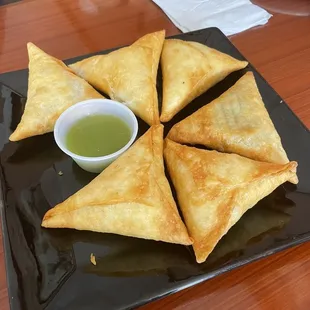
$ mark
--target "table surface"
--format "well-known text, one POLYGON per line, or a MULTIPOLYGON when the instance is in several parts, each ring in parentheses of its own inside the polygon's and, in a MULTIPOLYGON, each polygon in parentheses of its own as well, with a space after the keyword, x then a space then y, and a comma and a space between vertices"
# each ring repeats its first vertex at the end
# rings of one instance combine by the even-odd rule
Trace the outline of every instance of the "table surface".
MULTIPOLYGON (((166 29, 167 36, 179 33, 177 29, 156 5, 148 0, 25 0, 0 7, 0 73, 27 67, 26 43, 30 40, 57 58, 64 59, 121 45, 129 44, 144 34, 161 29, 166 29)), ((198 285, 142 307, 143 310, 167 309, 191 310, 204 309, 309 309, 310 301, 310 242, 309 242, 232 271, 198 285)), ((267 25, 255 28, 231 37, 231 40, 246 58, 250 61, 272 86, 286 101, 308 128, 310 127, 310 2, 306 0, 255 0, 254 2, 266 8, 274 15, 267 25)), ((3 247, 0 239, 0 309, 9 310, 5 271, 3 247)))

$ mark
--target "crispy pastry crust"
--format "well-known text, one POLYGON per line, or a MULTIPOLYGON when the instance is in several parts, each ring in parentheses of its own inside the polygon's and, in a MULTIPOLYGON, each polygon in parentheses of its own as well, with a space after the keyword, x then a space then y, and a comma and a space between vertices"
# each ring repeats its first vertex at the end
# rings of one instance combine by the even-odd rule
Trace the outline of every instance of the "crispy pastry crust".
POLYGON ((158 100, 156 86, 156 79, 158 66, 164 40, 165 36, 165 31, 161 31, 149 34, 141 38, 129 47, 125 47, 112 52, 106 55, 101 55, 90 57, 69 66, 78 75, 86 80, 97 89, 109 95, 111 99, 117 100, 123 103, 127 106, 138 116, 150 125, 159 123, 158 100))
MULTIPOLYGON (((194 145, 197 144, 203 145, 222 152, 235 153, 255 160, 273 163, 284 164, 289 162, 287 155, 282 145, 281 140, 273 124, 265 107, 256 84, 254 76, 252 72, 248 72, 242 77, 229 89, 219 97, 197 111, 180 122, 174 125, 168 134, 168 138, 176 142, 194 145)), ((297 176, 294 176, 291 181, 296 184, 298 181, 297 176)))
POLYGON ((50 228, 72 228, 80 230, 89 230, 99 232, 104 232, 181 244, 188 245, 192 243, 185 226, 181 219, 174 201, 169 184, 165 176, 163 161, 163 125, 157 125, 150 128, 131 148, 108 167, 90 183, 66 200, 47 212, 43 219, 42 226, 50 228))
POLYGON ((166 122, 170 120, 182 109, 197 97, 222 80, 231 73, 246 67, 248 63, 245 61, 240 61, 228 55, 196 42, 186 41, 175 39, 167 39, 164 44, 161 60, 161 65, 163 77, 163 99, 162 110, 160 118, 161 122, 166 122))
POLYGON ((29 43, 27 44, 29 59, 29 67, 28 90, 26 106, 21 120, 16 129, 9 138, 12 141, 17 141, 28 137, 45 134, 53 131, 55 123, 61 113, 74 104, 84 100, 96 98, 105 98, 84 80, 77 76, 61 61, 47 54, 33 44, 29 43))
POLYGON ((290 179, 296 172, 297 162, 291 162, 283 165, 255 161, 235 154, 226 154, 215 151, 209 151, 181 145, 167 139, 164 154, 168 169, 170 175, 177 193, 178 200, 190 235, 193 239, 193 246, 198 264, 204 262, 219 241, 247 210, 251 208, 260 200, 272 192, 280 185, 290 179))

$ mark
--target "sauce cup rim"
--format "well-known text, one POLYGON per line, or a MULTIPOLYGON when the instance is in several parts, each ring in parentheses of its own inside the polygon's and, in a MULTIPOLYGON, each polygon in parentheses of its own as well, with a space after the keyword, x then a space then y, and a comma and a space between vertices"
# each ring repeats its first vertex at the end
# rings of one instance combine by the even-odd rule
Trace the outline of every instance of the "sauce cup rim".
MULTIPOLYGON (((107 99, 101 99, 91 99, 79 102, 73 105, 67 109, 60 115, 55 124, 54 131, 54 138, 59 148, 65 153, 76 160, 93 162, 100 161, 109 160, 122 154, 132 145, 136 138, 138 131, 138 124, 137 119, 135 115, 128 107, 123 104, 113 100, 107 99), (60 129, 61 123, 69 116, 72 111, 81 107, 94 104, 94 103, 99 104, 108 104, 116 106, 124 110, 129 115, 133 122, 133 128, 130 140, 127 143, 127 144, 117 151, 113 153, 107 155, 96 157, 92 157, 79 155, 72 152, 67 148, 61 140, 60 135, 60 129)), ((101 113, 95 113, 92 115, 98 115, 101 113)), ((105 115, 115 115, 111 113, 105 115)), ((92 114, 89 114, 84 116, 86 117, 92 114)))

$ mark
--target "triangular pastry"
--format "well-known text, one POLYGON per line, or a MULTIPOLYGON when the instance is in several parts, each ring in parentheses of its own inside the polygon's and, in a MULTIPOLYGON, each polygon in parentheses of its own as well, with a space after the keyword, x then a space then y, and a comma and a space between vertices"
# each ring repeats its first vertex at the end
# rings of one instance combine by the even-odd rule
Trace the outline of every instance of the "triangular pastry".
POLYGON ((43 219, 42 226, 52 228, 69 228, 110 233, 187 245, 191 244, 186 228, 180 217, 164 172, 163 157, 163 125, 158 125, 150 128, 131 148, 108 167, 91 182, 75 194, 46 213, 43 219))
POLYGON ((159 119, 158 102, 156 86, 156 79, 158 66, 165 35, 165 31, 159 31, 145 36, 141 38, 129 47, 125 47, 112 52, 106 55, 99 55, 91 57, 70 65, 74 72, 86 80, 99 90, 109 95, 113 99, 123 103, 127 106, 138 116, 150 125, 159 123, 159 119))
POLYGON ((226 54, 220 52, 205 45, 196 42, 184 41, 176 39, 165 40, 161 60, 161 65, 163 77, 163 97, 162 110, 160 118, 161 122, 166 122, 170 120, 182 109, 197 97, 222 80, 231 73, 246 67, 248 63, 245 61, 240 61, 226 54))
MULTIPOLYGON (((282 145, 281 140, 271 120, 262 100, 252 72, 248 72, 236 82, 237 83, 219 97, 178 123, 173 126, 168 135, 168 138, 176 142, 194 145, 199 144, 219 151, 238 154, 255 160, 273 163, 284 164, 290 162, 282 145)), ((296 175, 291 181, 294 183, 298 182, 296 175)))
POLYGON ((163 31, 160 31, 148 34, 142 37, 135 42, 134 41, 133 46, 139 46, 148 48, 152 50, 152 72, 153 78, 156 84, 158 68, 164 42, 165 38, 165 30, 161 30, 163 31))
POLYGON ((277 187, 291 178, 296 172, 297 163, 293 162, 283 165, 255 161, 235 154, 227 154, 214 151, 209 151, 181 145, 167 139, 164 154, 170 176, 175 187, 178 199, 190 236, 193 240, 193 246, 198 264, 204 262, 219 241, 247 210, 251 208, 260 200, 274 191, 277 187))
POLYGON ((16 129, 11 135, 9 139, 12 141, 17 141, 28 137, 45 134, 53 131, 55 123, 61 113, 74 104, 87 99, 98 98, 104 98, 99 93, 84 80, 77 76, 61 61, 47 54, 33 44, 29 43, 27 44, 29 59, 29 72, 27 100, 24 113, 16 129))

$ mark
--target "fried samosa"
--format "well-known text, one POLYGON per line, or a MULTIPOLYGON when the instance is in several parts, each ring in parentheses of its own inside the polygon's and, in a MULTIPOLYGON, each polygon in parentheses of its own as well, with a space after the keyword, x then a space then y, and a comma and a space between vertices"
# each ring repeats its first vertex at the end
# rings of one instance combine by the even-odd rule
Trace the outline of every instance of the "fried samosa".
MULTIPOLYGON (((229 89, 219 97, 172 127, 167 137, 176 142, 194 145, 199 144, 222 152, 235 153, 256 160, 280 164, 284 164, 289 162, 287 155, 282 145, 281 140, 273 124, 265 107, 255 82, 254 76, 252 72, 248 72, 242 77, 229 89)), ((290 180, 294 183, 298 183, 297 175, 290 180)))
POLYGON ((161 65, 163 77, 163 97, 162 110, 160 118, 161 122, 166 122, 170 120, 182 109, 197 97, 222 80, 232 72, 245 68, 249 64, 245 61, 240 61, 226 54, 220 52, 205 45, 196 42, 184 41, 176 39, 165 40, 161 60, 161 65))
POLYGON ((96 88, 101 91, 109 95, 113 99, 123 103, 127 106, 138 116, 150 125, 159 123, 158 100, 156 86, 156 79, 158 66, 164 40, 165 36, 165 31, 154 32, 141 38, 129 47, 125 47, 112 52, 106 55, 99 55, 91 57, 70 65, 74 72, 86 80, 96 88))
POLYGON ((185 226, 181 219, 174 201, 169 184, 165 176, 163 161, 163 125, 157 125, 151 127, 131 148, 108 167, 95 179, 75 194, 46 213, 41 226, 51 228, 69 228, 99 232, 113 233, 122 235, 188 245, 192 243, 185 226))
POLYGON ((292 162, 282 165, 256 161, 234 154, 227 154, 214 151, 209 151, 181 145, 167 139, 164 154, 170 176, 176 190, 177 196, 190 236, 193 240, 193 246, 198 264, 204 262, 219 241, 247 210, 251 208, 260 200, 272 192, 280 185, 290 179, 296 172, 297 162, 292 162))
POLYGON ((163 31, 160 31, 148 34, 142 37, 135 42, 134 41, 133 46, 139 46, 148 48, 152 50, 152 71, 153 79, 156 85, 157 74, 160 58, 165 38, 165 30, 161 30, 163 31))
POLYGON ((32 136, 41 135, 53 131, 55 123, 61 113, 74 104, 84 100, 95 98, 104 98, 97 91, 84 80, 77 76, 61 61, 47 54, 33 44, 29 43, 27 44, 29 59, 29 72, 27 100, 22 118, 16 129, 11 135, 9 139, 12 141, 18 141, 32 136))

